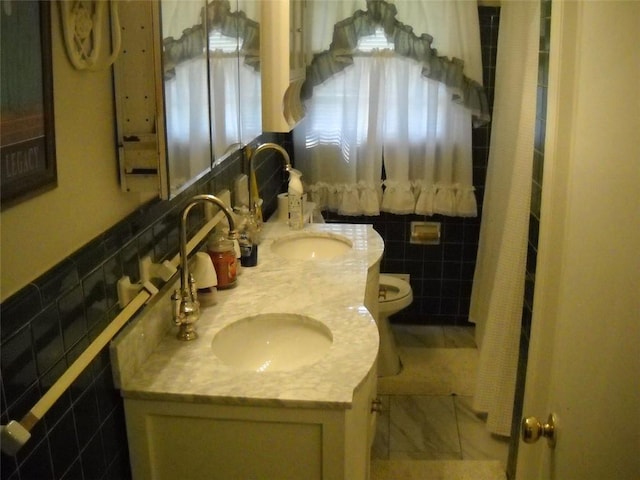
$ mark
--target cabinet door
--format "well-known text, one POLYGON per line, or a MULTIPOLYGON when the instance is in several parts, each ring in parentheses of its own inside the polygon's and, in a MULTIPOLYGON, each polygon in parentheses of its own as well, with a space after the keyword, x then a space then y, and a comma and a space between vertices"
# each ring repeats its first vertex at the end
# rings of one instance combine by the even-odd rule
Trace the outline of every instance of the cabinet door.
POLYGON ((290 31, 290 82, 305 78, 306 70, 306 65, 305 61, 306 53, 305 29, 306 7, 306 1, 302 0, 290 0, 290 23, 289 27, 290 31))
POLYGON ((261 478, 268 479, 299 479, 322 480, 322 451, 321 447, 322 425, 297 423, 208 418, 160 416, 147 416, 147 435, 152 439, 150 451, 153 477, 159 480, 189 479, 216 480, 261 478), (192 448, 180 448, 187 444, 192 448))
POLYGON ((304 82, 306 66, 305 61, 305 4, 304 0, 268 0, 262 3, 260 43, 260 54, 262 89, 262 119, 263 131, 280 132, 288 132, 305 116, 300 96, 302 86, 304 82))
POLYGON ((149 479, 162 480, 187 479, 191 480, 264 479, 289 479, 330 480, 344 478, 351 480, 364 480, 363 476, 345 476, 345 448, 344 409, 327 410, 167 402, 125 398, 124 402, 132 473, 135 480, 149 479))

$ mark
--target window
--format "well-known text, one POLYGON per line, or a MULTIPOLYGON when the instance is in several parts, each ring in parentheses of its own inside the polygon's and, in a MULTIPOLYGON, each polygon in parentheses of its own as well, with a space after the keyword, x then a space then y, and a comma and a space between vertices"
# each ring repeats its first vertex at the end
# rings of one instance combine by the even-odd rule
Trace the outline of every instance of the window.
MULTIPOLYGON (((463 62, 439 55, 431 46, 432 38, 428 35, 415 36, 412 29, 395 19, 396 7, 381 0, 366 2, 371 11, 357 11, 352 17, 336 22, 330 49, 316 54, 308 73, 308 82, 312 84, 313 94, 308 101, 306 118, 294 132, 296 167, 301 170, 312 199, 322 208, 336 211, 344 215, 376 215, 383 211, 400 214, 412 213, 475 216, 477 211, 472 180, 471 147, 471 130, 474 116, 488 121, 488 106, 481 101, 484 92, 482 86, 463 75, 463 62)), ((411 2, 403 2, 404 7, 411 8, 411 2)), ((424 2, 413 2, 425 9, 424 2)), ((478 34, 477 56, 480 52, 478 34)), ((396 2, 399 11, 401 2, 396 2)))

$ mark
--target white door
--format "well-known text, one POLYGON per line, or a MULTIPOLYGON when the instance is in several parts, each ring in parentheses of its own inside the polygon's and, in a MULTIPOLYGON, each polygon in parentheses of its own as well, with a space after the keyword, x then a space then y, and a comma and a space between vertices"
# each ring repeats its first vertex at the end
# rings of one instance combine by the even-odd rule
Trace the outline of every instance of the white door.
POLYGON ((533 322, 523 414, 545 421, 550 412, 557 416, 557 445, 552 450, 543 439, 534 444, 519 443, 517 480, 545 480, 640 479, 640 1, 552 1, 552 41, 543 198, 533 322))

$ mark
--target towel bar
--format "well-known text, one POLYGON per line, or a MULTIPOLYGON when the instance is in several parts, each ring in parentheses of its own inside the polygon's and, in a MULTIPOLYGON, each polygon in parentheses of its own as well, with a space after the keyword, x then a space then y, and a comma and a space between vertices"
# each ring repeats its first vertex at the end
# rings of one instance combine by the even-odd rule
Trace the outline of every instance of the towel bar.
POLYGON ((19 422, 12 420, 6 425, 0 426, 0 445, 3 453, 14 456, 31 436, 30 432, 35 425, 46 413, 69 387, 96 356, 130 319, 158 290, 152 284, 147 283, 134 299, 128 304, 73 363, 19 422))
MULTIPOLYGON (((145 303, 159 291, 151 282, 146 282, 138 294, 123 309, 89 346, 73 363, 19 422, 14 420, 9 421, 7 425, 0 425, 0 447, 2 452, 11 456, 15 456, 19 449, 28 441, 31 436, 30 432, 35 425, 46 413, 95 357, 145 303)), ((187 252, 191 251, 206 238, 209 233, 224 216, 221 211, 213 212, 209 220, 191 239, 187 245, 187 252)), ((169 261, 175 267, 179 266, 180 258, 179 253, 169 261)), ((227 190, 222 192, 224 202, 230 205, 230 194, 227 190)))

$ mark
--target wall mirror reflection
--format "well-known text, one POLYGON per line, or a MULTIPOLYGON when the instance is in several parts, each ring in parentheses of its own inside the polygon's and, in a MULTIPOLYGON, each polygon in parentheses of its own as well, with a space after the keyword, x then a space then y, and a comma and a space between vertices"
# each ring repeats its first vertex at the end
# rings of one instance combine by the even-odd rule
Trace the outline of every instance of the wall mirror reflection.
POLYGON ((255 19, 259 18, 259 0, 230 1, 226 0, 161 0, 161 25, 163 49, 163 78, 165 105, 167 152, 167 166, 170 196, 173 196, 222 161, 230 154, 248 143, 261 133, 261 103, 259 61, 259 24, 255 19))

